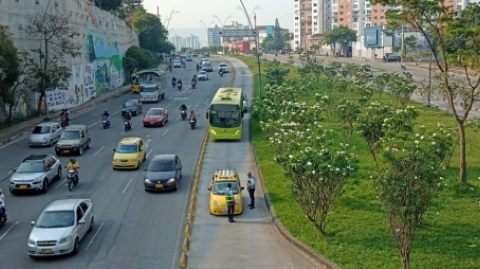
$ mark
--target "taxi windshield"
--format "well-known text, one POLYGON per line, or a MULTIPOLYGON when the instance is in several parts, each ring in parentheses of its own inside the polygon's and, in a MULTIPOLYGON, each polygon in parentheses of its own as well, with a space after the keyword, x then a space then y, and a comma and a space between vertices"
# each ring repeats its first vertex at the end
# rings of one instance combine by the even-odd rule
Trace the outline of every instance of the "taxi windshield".
POLYGON ((231 189, 235 195, 239 193, 239 186, 237 181, 218 181, 214 183, 213 193, 216 195, 224 195, 226 194, 227 184, 230 183, 232 184, 231 189))
POLYGON ((116 149, 115 152, 118 153, 136 153, 138 152, 138 148, 136 144, 119 144, 116 149))

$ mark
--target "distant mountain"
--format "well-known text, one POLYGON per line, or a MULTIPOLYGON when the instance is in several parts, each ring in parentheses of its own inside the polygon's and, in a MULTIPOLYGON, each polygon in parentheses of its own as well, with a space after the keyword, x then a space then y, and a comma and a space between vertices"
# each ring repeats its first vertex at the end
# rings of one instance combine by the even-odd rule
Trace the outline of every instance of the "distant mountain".
POLYGON ((176 35, 183 37, 186 37, 192 35, 198 36, 202 47, 207 46, 207 33, 206 29, 204 27, 200 28, 194 28, 174 29, 170 29, 169 33, 169 37, 172 37, 176 35))

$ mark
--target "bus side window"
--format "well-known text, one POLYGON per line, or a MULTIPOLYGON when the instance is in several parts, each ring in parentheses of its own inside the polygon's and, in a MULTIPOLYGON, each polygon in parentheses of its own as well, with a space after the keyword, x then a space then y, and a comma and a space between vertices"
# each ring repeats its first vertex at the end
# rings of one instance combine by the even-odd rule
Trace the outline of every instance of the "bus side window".
POLYGON ((242 110, 241 114, 241 118, 245 117, 244 116, 244 112, 242 110))
POLYGON ((206 115, 206 119, 210 118, 209 117, 208 115, 210 111, 210 109, 207 109, 206 115))

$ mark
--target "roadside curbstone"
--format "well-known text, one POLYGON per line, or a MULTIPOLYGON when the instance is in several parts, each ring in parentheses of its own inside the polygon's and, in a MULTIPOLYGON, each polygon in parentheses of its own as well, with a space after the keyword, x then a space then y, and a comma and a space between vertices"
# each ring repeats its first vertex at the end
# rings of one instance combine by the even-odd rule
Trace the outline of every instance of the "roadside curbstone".
POLYGON ((186 238, 189 238, 191 235, 191 226, 190 224, 186 224, 185 229, 185 230, 184 234, 186 238))
POLYGON ((187 256, 185 252, 183 252, 181 253, 180 262, 180 268, 186 268, 187 266, 187 256))
POLYGON ((189 239, 186 237, 185 237, 182 245, 182 249, 183 253, 188 251, 189 249, 189 239))

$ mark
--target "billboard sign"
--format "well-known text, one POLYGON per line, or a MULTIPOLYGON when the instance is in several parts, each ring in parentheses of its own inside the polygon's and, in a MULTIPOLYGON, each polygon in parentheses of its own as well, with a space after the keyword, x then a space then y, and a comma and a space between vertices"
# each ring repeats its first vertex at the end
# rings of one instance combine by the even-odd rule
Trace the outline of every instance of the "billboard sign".
POLYGON ((255 35, 254 31, 253 31, 250 29, 222 29, 220 33, 222 37, 254 37, 255 35))
POLYGON ((369 27, 364 29, 364 47, 367 48, 377 48, 382 47, 382 38, 381 40, 382 32, 382 26, 378 26, 376 27, 369 27))

